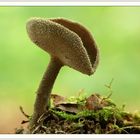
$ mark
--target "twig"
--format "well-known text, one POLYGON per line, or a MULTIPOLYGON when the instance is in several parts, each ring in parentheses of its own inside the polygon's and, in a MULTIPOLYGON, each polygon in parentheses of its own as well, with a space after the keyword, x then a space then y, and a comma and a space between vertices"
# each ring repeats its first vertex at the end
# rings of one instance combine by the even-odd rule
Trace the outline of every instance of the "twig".
POLYGON ((106 134, 114 134, 112 133, 118 130, 124 131, 124 132, 128 134, 128 132, 124 129, 131 129, 135 128, 136 129, 140 129, 140 126, 125 126, 127 127, 117 128, 107 132, 106 134))
POLYGON ((113 77, 112 79, 109 84, 110 85, 104 85, 108 88, 111 89, 112 84, 114 80, 113 77))
POLYGON ((113 92, 111 88, 112 86, 112 84, 114 80, 112 77, 111 83, 110 81, 109 85, 105 85, 110 91, 109 95, 108 96, 103 98, 101 101, 102 102, 104 100, 109 99, 112 95, 113 92))
POLYGON ((35 129, 30 133, 33 134, 39 130, 40 126, 39 124, 36 128, 35 126, 35 129))
POLYGON ((28 123, 29 121, 30 120, 25 121, 24 119, 21 123, 22 124, 28 123))
POLYGON ((22 114, 28 119, 30 118, 30 116, 26 114, 23 110, 22 106, 19 107, 19 108, 22 114))
POLYGON ((136 129, 140 129, 140 125, 135 125, 137 126, 131 126, 121 127, 124 129, 130 129, 135 128, 136 129))

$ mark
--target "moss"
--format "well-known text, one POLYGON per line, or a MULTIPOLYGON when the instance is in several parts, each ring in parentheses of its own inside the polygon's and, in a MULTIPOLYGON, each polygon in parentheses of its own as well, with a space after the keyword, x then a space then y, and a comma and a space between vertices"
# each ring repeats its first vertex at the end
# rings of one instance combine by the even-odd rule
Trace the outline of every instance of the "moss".
POLYGON ((52 109, 51 111, 63 119, 70 120, 70 121, 78 119, 78 115, 71 114, 61 111, 54 110, 52 109))

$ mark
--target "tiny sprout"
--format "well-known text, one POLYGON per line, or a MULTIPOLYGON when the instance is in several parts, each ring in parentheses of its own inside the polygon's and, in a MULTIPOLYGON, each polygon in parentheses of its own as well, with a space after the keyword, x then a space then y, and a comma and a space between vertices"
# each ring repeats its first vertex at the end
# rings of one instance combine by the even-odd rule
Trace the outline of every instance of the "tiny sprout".
POLYGON ((26 26, 27 30, 27 32, 31 40, 39 47, 50 54, 50 62, 37 91, 37 95, 36 100, 34 106, 34 110, 32 118, 29 127, 31 128, 37 124, 37 121, 42 114, 49 108, 49 101, 51 92, 56 78, 62 66, 68 66, 84 74, 91 75, 94 73, 98 64, 99 58, 99 52, 97 48, 96 44, 91 34, 85 27, 78 23, 70 21, 66 19, 61 18, 51 19, 36 18, 33 18, 29 19, 26 26))

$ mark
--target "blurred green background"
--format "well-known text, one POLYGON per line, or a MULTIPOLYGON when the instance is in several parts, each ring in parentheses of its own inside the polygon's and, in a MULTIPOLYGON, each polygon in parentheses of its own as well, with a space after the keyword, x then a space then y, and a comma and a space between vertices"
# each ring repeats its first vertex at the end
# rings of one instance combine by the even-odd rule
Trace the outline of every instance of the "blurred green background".
POLYGON ((31 17, 43 17, 47 18, 60 17, 64 17, 79 22, 87 27, 92 33, 95 38, 100 50, 100 63, 95 74, 89 77, 78 72, 68 67, 64 67, 59 74, 53 89, 53 93, 57 93, 61 95, 70 96, 77 94, 79 90, 84 89, 84 92, 88 95, 95 93, 99 93, 105 96, 109 95, 108 89, 103 85, 108 84, 114 77, 114 81, 112 85, 113 95, 110 97, 120 106, 126 103, 126 110, 131 111, 139 110, 140 102, 140 27, 140 7, 0 7, 0 83, 0 133, 12 133, 15 127, 19 127, 22 119, 25 119, 19 110, 20 104, 30 116, 32 113, 35 96, 35 92, 37 89, 40 81, 49 61, 49 55, 45 52, 33 44, 28 37, 26 31, 26 21, 31 17))

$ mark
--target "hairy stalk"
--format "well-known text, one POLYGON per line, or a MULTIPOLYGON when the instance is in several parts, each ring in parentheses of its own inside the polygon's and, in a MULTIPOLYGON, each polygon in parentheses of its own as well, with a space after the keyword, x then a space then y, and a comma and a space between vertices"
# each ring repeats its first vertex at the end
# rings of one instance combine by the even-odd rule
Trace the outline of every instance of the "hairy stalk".
POLYGON ((62 64, 58 61, 60 60, 53 58, 55 57, 51 57, 51 59, 46 71, 44 74, 39 86, 38 91, 37 89, 37 94, 34 106, 34 112, 32 118, 30 122, 29 127, 30 131, 35 125, 36 127, 37 121, 42 114, 48 109, 49 105, 49 101, 51 92, 56 78, 59 72, 61 67, 62 67, 62 64))

